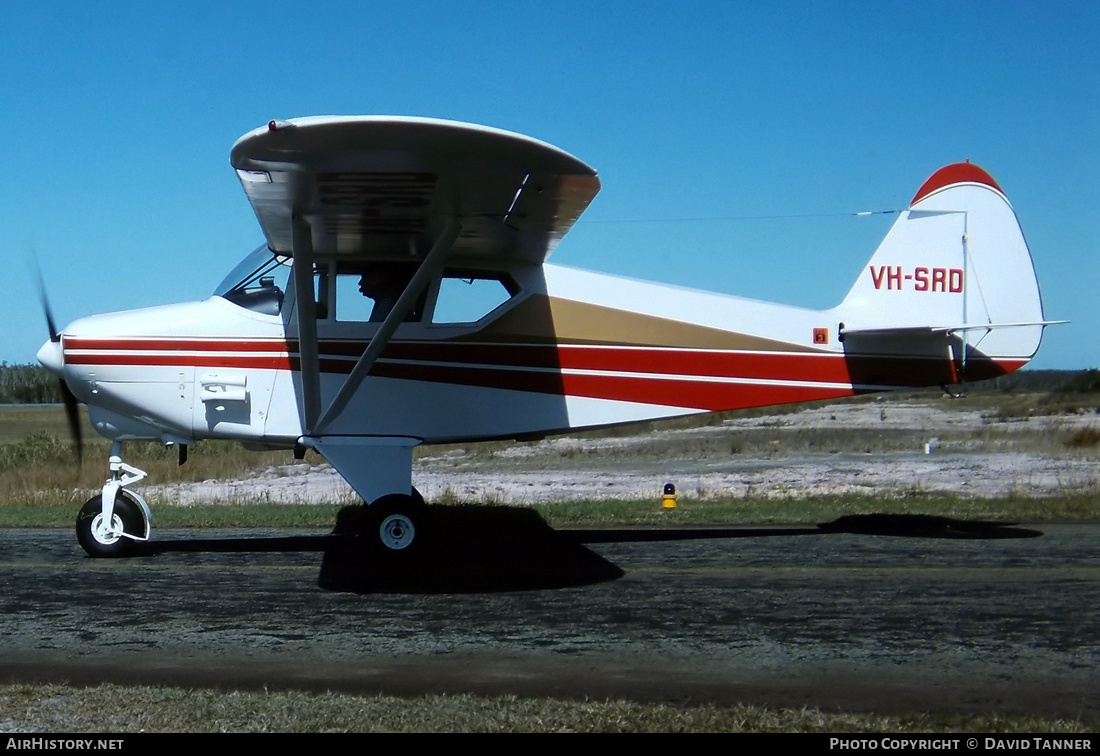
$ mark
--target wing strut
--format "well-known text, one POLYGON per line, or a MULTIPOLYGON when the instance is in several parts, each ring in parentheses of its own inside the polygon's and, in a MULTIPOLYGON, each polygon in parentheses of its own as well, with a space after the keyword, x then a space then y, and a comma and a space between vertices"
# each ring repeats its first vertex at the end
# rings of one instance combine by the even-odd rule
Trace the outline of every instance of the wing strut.
POLYGON ((441 270, 448 253, 458 237, 462 227, 458 218, 452 217, 390 311, 342 386, 327 408, 314 429, 314 435, 323 435, 324 431, 342 412, 369 373, 407 314, 412 310, 421 294, 436 273, 441 270))
POLYGON ((294 281, 303 402, 303 429, 306 436, 313 434, 320 411, 320 387, 316 306, 313 285, 313 254, 312 231, 308 221, 295 213, 292 220, 293 275, 294 281))

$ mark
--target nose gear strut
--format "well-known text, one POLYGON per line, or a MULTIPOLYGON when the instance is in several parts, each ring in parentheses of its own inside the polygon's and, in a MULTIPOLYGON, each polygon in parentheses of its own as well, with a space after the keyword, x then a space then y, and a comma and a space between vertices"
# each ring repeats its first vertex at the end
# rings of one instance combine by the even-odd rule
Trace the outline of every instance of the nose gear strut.
POLYGON ((149 506, 141 496, 129 490, 129 486, 145 478, 148 473, 122 461, 121 454, 121 443, 117 440, 112 443, 112 451, 109 461, 110 476, 105 482, 100 493, 87 501, 80 510, 76 524, 77 538, 84 550, 92 557, 118 558, 130 555, 134 542, 149 541, 152 516, 149 506))

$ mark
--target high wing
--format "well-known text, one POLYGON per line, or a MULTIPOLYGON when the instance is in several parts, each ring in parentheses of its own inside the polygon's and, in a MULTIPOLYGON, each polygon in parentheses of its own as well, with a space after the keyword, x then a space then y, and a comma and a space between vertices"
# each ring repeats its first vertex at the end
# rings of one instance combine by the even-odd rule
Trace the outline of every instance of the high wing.
POLYGON ((362 117, 317 117, 273 122, 241 137, 232 148, 231 159, 272 251, 294 254, 295 217, 309 225, 313 256, 421 260, 451 226, 461 229, 447 254, 448 264, 516 262, 536 264, 543 262, 597 194, 600 184, 595 171, 580 160, 546 143, 517 134, 476 125, 426 118, 370 116, 362 117))
POLYGON ((360 117, 321 117, 272 122, 238 139, 230 157, 272 250, 294 256, 293 279, 301 370, 301 412, 306 438, 317 444, 335 419, 341 414, 422 292, 444 265, 542 264, 598 192, 600 184, 593 169, 567 153, 529 137, 476 125, 434 119, 364 116, 360 117), (317 328, 312 277, 315 261, 326 258, 414 261, 416 270, 336 395, 325 408, 321 400, 317 328))

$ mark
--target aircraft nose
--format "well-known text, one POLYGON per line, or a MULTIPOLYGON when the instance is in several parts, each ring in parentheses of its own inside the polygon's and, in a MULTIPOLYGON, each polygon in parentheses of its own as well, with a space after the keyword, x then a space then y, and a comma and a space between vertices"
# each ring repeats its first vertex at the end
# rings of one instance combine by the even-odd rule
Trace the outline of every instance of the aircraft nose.
POLYGON ((37 360, 47 369, 54 374, 60 376, 64 365, 62 346, 60 341, 47 340, 39 350, 36 355, 37 360))

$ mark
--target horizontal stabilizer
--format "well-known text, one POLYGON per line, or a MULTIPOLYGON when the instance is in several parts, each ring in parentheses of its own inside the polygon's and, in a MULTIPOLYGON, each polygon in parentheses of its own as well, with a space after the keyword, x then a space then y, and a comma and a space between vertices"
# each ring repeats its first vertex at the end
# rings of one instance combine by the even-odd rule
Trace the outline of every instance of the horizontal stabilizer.
POLYGON ((942 334, 950 334, 960 332, 981 330, 990 331, 998 329, 1037 326, 1045 327, 1071 322, 1066 320, 1002 323, 967 324, 950 326, 914 326, 856 329, 841 327, 838 332, 842 340, 846 335, 884 335, 895 334, 899 335, 942 334))

